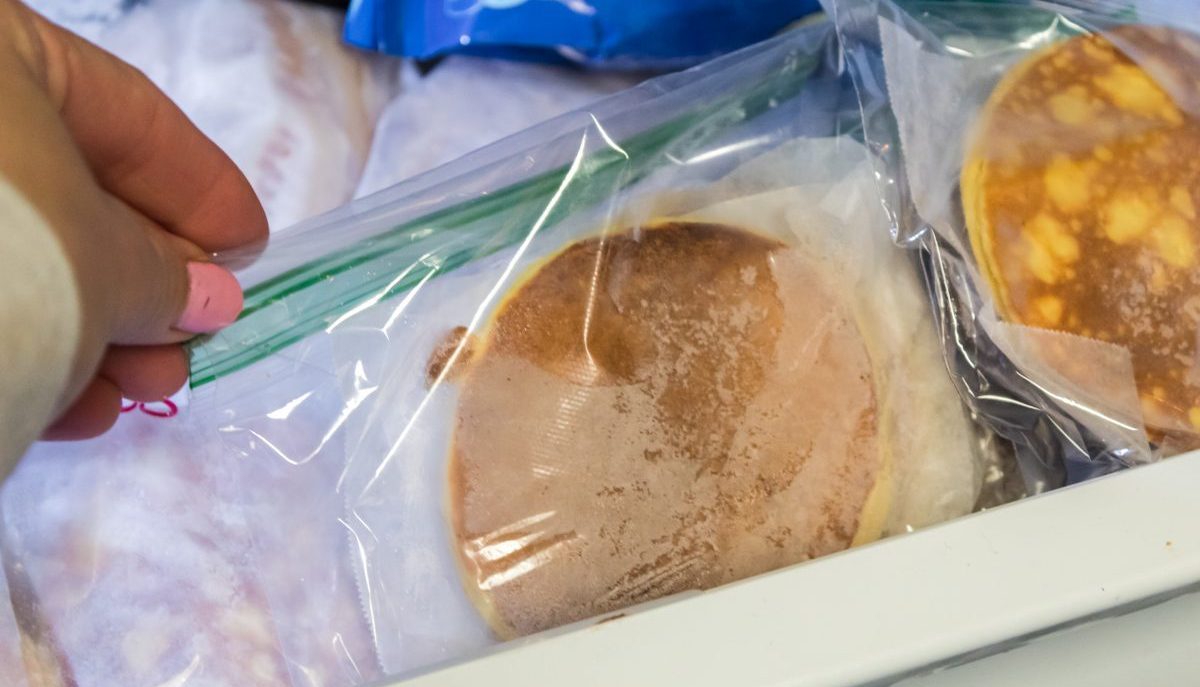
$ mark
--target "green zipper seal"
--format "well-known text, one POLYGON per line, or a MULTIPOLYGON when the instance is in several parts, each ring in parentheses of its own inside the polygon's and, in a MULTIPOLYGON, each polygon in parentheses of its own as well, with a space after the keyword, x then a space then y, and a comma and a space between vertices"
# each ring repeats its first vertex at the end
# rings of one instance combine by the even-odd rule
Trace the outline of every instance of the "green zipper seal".
MULTIPOLYGON (((217 336, 200 339, 190 346, 191 386, 194 390, 264 359, 331 325, 341 316, 368 300, 379 302, 409 291, 417 284, 514 245, 522 240, 566 178, 570 165, 564 165, 483 196, 410 220, 338 251, 275 276, 246 290, 244 310, 237 321, 217 336), (286 326, 271 328, 271 314, 293 305, 297 311, 284 317, 286 326), (464 247, 432 261, 425 258, 452 245, 456 235, 463 237, 464 247), (357 277, 360 272, 361 280, 337 289, 329 281, 357 277), (480 240, 478 223, 489 221, 487 238, 480 240)), ((709 140, 736 124, 749 121, 799 94, 821 57, 812 53, 794 62, 785 62, 778 72, 743 95, 715 103, 626 139, 619 144, 627 156, 608 148, 589 154, 581 163, 578 176, 543 222, 545 229, 633 184, 661 165, 663 150, 686 134, 695 132, 698 142, 709 140)))

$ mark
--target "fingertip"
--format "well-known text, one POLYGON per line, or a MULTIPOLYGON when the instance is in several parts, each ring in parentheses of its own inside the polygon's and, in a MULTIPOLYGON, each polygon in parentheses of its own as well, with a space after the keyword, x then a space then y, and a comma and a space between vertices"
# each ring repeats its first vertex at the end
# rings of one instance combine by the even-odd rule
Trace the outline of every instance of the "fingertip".
POLYGON ((269 234, 268 219, 264 208, 248 179, 241 170, 230 161, 225 176, 230 180, 225 183, 231 201, 221 209, 229 214, 229 231, 220 237, 222 242, 209 250, 223 251, 235 248, 256 246, 266 241, 269 234))
POLYGON ((222 252, 237 248, 251 248, 265 242, 269 234, 267 217, 264 209, 248 179, 219 149, 216 153, 226 161, 220 168, 202 200, 198 202, 192 215, 173 219, 165 217, 164 222, 170 230, 187 239, 209 252, 222 252))
POLYGON ((114 346, 110 348, 100 366, 100 374, 118 386, 122 397, 133 401, 148 402, 158 401, 174 394, 186 384, 188 373, 188 363, 186 355, 181 345, 158 345, 154 346, 114 346))
POLYGON ((42 436, 43 440, 54 441, 79 440, 92 438, 101 435, 113 427, 120 413, 121 403, 121 392, 113 382, 103 377, 98 376, 92 380, 80 395, 64 413, 46 429, 42 436))
POLYGON ((192 333, 205 333, 214 332, 234 322, 241 312, 244 301, 240 284, 230 271, 214 263, 190 262, 187 266, 189 287, 185 308, 176 325, 177 329, 192 333))
POLYGON ((269 224, 265 209, 249 182, 243 175, 245 182, 245 187, 248 191, 249 197, 247 204, 248 208, 246 212, 247 221, 246 238, 240 242, 237 246, 250 246, 262 244, 266 241, 269 235, 269 224))

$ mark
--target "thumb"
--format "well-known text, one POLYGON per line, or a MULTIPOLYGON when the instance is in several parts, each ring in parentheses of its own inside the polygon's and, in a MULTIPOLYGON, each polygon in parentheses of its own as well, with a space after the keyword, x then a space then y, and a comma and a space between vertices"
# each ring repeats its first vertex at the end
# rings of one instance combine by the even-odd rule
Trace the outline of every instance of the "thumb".
POLYGON ((111 323, 111 342, 118 344, 157 344, 183 341, 195 334, 213 332, 233 322, 242 310, 243 298, 241 286, 230 271, 209 261, 208 255, 189 241, 167 231, 119 201, 116 212, 126 216, 117 225, 128 229, 119 233, 118 268, 112 275, 116 280, 111 323))

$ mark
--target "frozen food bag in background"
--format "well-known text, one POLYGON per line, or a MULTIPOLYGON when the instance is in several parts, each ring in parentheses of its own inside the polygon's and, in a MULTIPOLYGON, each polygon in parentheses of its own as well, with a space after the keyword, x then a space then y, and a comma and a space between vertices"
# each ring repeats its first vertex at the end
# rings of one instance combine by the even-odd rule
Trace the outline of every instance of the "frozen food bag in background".
POLYGON ((31 0, 30 5, 47 17, 75 31, 145 72, 182 110, 238 164, 262 201, 272 228, 282 228, 350 201, 366 163, 378 114, 399 89, 398 61, 358 52, 340 41, 341 15, 334 10, 296 2, 253 0, 146 0, 31 0))
POLYGON ((4 506, 6 577, 15 594, 19 622, 33 642, 46 648, 42 656, 74 685, 156 685, 175 680, 184 685, 200 674, 215 682, 243 677, 253 684, 270 684, 286 675, 270 628, 269 612, 256 591, 252 573, 237 566, 249 545, 244 528, 223 520, 215 487, 204 468, 211 463, 199 448, 189 456, 173 449, 163 456, 162 445, 197 443, 175 436, 179 426, 146 416, 126 418, 114 436, 88 441, 93 452, 75 455, 35 447, 6 484, 4 506), (125 441, 124 451, 104 443, 125 441))
MULTIPOLYGON (((246 312, 236 324, 192 349, 193 409, 219 429, 262 554, 309 530, 338 527, 348 545, 341 562, 353 570, 383 670, 399 675, 486 649, 501 640, 546 630, 684 592, 711 587, 971 512, 982 490, 981 439, 949 381, 917 263, 891 243, 875 191, 852 83, 841 73, 833 27, 824 24, 799 30, 687 72, 664 77, 551 121, 278 236, 247 272, 246 312), (326 474, 326 488, 295 497, 277 486, 306 473, 326 474), (268 518, 282 499, 295 499, 294 518, 268 518)), ((300 581, 332 561, 294 558, 293 575, 300 581)))
POLYGON ((897 242, 918 249, 925 264, 954 377, 969 404, 990 426, 1014 443, 1031 489, 1052 488, 1195 447, 1200 440, 1200 380, 1196 344, 1200 323, 1200 224, 1194 208, 1200 201, 1200 178, 1192 153, 1200 140, 1200 92, 1193 78, 1200 66, 1200 11, 1189 2, 1157 6, 1112 2, 966 3, 896 0, 835 0, 831 3, 862 104, 866 133, 897 242))
POLYGON ((348 42, 361 47, 409 57, 429 58, 450 53, 462 53, 581 63, 626 68, 679 69, 768 38, 785 28, 789 23, 819 10, 818 0, 744 0, 734 3, 715 0, 592 0, 586 3, 551 0, 360 0, 351 4, 347 13, 345 35, 348 42))
MULTIPOLYGON (((5 576, 0 576, 0 679, 6 685, 17 687, 29 687, 28 673, 24 657, 26 639, 20 631, 13 608, 11 593, 5 576)), ((0 565, 8 565, 7 560, 0 551, 0 565)))
MULTIPOLYGON (((296 599, 291 575, 275 578, 287 552, 281 548, 272 556, 250 556, 255 526, 225 492, 218 445, 206 440, 189 425, 166 404, 131 408, 111 434, 81 444, 79 455, 37 445, 6 484, 4 495, 4 570, 27 646, 26 662, 32 672, 51 671, 67 680, 32 684, 111 685, 313 685, 350 687, 370 679, 372 648, 352 590, 327 586, 328 574, 310 578, 305 602, 296 599), (341 622, 335 608, 340 602, 350 623, 341 622), (353 668, 355 660, 369 667, 365 675, 353 668)), ((340 537, 315 554, 308 542, 320 533, 302 532, 293 539, 299 552, 328 557, 340 550, 340 537)), ((288 516, 282 505, 276 517, 288 516)))
POLYGON ((591 104, 600 98, 635 85, 645 78, 627 72, 586 72, 567 66, 497 60, 451 55, 425 74, 413 64, 404 65, 401 77, 405 86, 403 95, 392 100, 379 116, 367 161, 355 195, 366 195, 413 177, 543 121, 591 104))

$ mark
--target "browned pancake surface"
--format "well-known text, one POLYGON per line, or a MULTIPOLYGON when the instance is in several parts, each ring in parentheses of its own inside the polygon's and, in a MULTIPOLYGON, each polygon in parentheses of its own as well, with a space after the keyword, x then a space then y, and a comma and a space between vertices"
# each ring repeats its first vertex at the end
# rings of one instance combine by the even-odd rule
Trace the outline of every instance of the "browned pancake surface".
POLYGON ((867 352, 850 312, 815 264, 777 242, 724 226, 677 223, 574 244, 543 266, 502 305, 462 383, 450 478, 453 524, 467 586, 493 626, 503 636, 527 634, 684 590, 706 588, 846 548, 855 536, 861 511, 880 468, 872 374, 867 352))
POLYGON ((1035 55, 1008 75, 993 94, 975 131, 963 176, 964 208, 975 252, 999 299, 1002 315, 1025 324, 1057 329, 1121 345, 1131 350, 1144 416, 1153 438, 1167 438, 1182 446, 1195 445, 1200 424, 1200 376, 1196 367, 1200 324, 1200 219, 1200 38, 1166 29, 1128 26, 1103 36, 1078 37, 1035 55))

